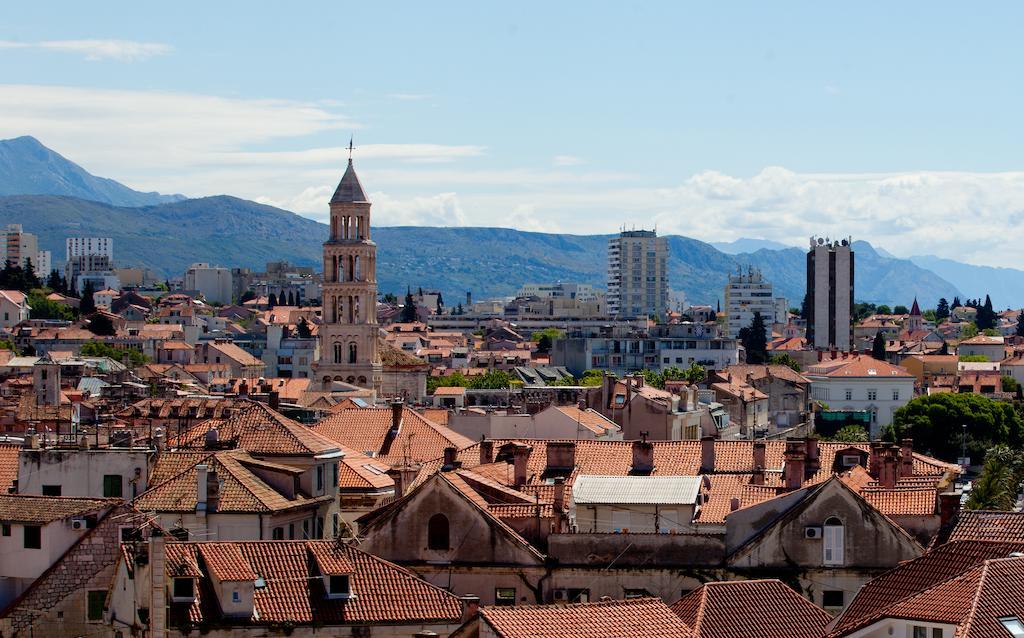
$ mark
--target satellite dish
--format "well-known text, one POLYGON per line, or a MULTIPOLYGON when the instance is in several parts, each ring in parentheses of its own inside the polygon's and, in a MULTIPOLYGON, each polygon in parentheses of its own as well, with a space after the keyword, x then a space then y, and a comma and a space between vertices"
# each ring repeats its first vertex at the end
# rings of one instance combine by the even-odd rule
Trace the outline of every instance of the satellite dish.
POLYGON ((820 246, 824 245, 825 241, 824 239, 819 237, 817 241, 818 245, 820 246))

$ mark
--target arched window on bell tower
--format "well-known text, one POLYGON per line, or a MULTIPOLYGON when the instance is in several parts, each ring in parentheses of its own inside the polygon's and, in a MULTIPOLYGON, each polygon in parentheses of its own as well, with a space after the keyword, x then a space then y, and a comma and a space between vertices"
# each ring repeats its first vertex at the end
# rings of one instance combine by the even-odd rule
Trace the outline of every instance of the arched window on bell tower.
POLYGON ((357 361, 357 345, 354 341, 349 344, 349 357, 348 364, 355 364, 357 361))
POLYGON ((334 362, 339 364, 343 362, 342 355, 342 343, 335 343, 333 347, 334 347, 334 362))

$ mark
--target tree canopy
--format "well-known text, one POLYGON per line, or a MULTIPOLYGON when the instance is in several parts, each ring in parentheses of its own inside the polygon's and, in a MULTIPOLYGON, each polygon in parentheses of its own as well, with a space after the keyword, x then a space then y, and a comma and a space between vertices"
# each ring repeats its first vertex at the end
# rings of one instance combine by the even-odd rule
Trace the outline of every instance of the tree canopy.
POLYGON ((766 329, 764 320, 759 312, 755 312, 749 327, 745 327, 740 330, 738 336, 746 352, 746 362, 752 364, 761 364, 766 363, 768 359, 767 348, 767 340, 766 329))
POLYGON ((966 430, 966 442, 969 456, 980 458, 986 450, 994 445, 1005 444, 1018 447, 1024 439, 1024 422, 1011 404, 970 393, 943 393, 915 398, 894 412, 894 423, 886 430, 886 439, 899 440, 905 437, 913 438, 916 448, 948 461, 955 461, 960 455, 963 438, 966 430))
POLYGON ((884 336, 880 330, 875 335, 872 346, 872 357, 883 362, 886 358, 886 341, 884 336))
POLYGON ((408 323, 415 322, 417 317, 416 304, 411 293, 411 289, 407 289, 407 293, 405 297, 400 319, 404 323, 408 323))

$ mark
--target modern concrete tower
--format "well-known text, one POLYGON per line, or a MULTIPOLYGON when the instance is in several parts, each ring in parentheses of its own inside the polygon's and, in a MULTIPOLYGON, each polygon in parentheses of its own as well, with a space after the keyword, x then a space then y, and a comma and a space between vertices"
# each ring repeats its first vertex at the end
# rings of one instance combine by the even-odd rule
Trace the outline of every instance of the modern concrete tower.
POLYGON ((811 237, 809 251, 807 255, 807 295, 806 312, 807 330, 806 337, 808 345, 819 350, 835 349, 849 352, 853 342, 852 316, 854 301, 855 262, 852 247, 852 238, 834 241, 824 238, 811 237))
POLYGON ((320 355, 315 374, 326 390, 336 380, 381 392, 382 368, 378 344, 378 327, 376 317, 376 246, 370 236, 370 204, 354 171, 350 146, 350 156, 347 168, 330 202, 330 236, 324 247, 324 265, 322 295, 323 323, 319 329, 320 355))

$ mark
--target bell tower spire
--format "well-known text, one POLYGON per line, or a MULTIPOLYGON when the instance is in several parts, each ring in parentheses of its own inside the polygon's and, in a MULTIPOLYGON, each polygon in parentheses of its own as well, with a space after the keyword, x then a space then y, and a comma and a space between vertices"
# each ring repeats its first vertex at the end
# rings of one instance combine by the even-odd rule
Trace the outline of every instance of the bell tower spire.
POLYGON ((323 322, 319 328, 320 352, 315 372, 325 390, 334 382, 344 382, 380 392, 382 371, 378 343, 378 329, 376 317, 376 246, 370 237, 370 204, 355 172, 352 156, 355 147, 350 137, 348 165, 330 201, 330 235, 324 246, 324 263, 322 292, 323 322))

